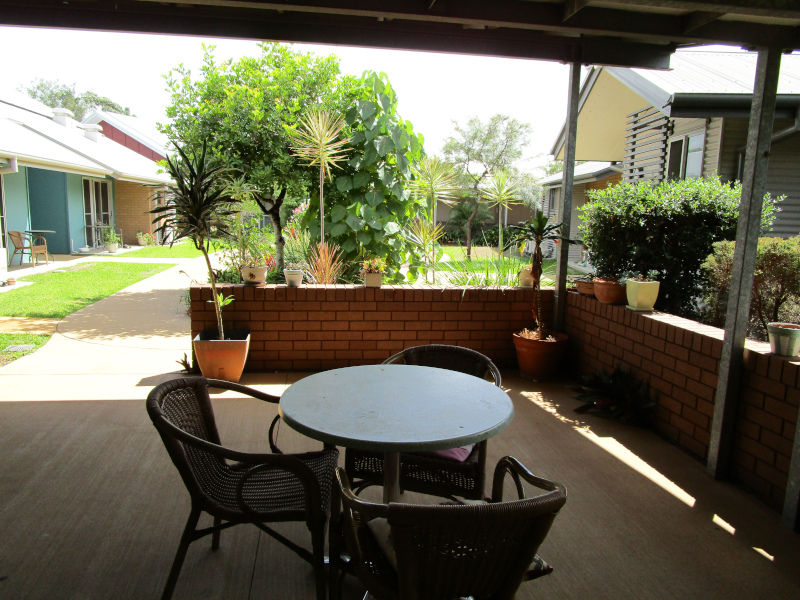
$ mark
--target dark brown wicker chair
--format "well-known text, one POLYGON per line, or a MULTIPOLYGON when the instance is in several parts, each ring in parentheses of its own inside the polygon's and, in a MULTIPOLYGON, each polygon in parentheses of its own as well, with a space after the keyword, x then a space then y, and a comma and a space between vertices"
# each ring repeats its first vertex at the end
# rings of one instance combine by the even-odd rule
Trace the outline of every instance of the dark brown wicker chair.
MULTIPOLYGON (((402 490, 451 498, 457 496, 472 499, 480 499, 484 497, 487 444, 485 440, 477 444, 464 462, 420 454, 400 454, 400 486, 402 490)), ((500 388, 501 384, 501 373, 490 359, 477 351, 457 346, 443 345, 426 345, 409 348, 387 359, 383 364, 404 364, 433 367, 462 372, 484 379, 489 378, 500 388)), ((369 486, 383 484, 383 454, 347 448, 345 456, 345 468, 355 490, 360 491, 369 486)))
MULTIPOLYGON (((208 386, 237 391, 267 402, 278 403, 278 398, 238 384, 201 378, 186 378, 166 382, 153 389, 147 398, 147 410, 191 496, 191 510, 162 596, 165 600, 171 597, 190 543, 212 533, 212 548, 218 548, 221 530, 242 523, 252 523, 311 563, 315 570, 317 599, 326 599, 326 580, 324 570, 324 543, 326 522, 338 452, 335 448, 326 446, 322 451, 299 454, 254 454, 235 451, 221 446, 208 391, 208 386), (300 547, 264 524, 269 522, 304 521, 311 533, 313 552, 300 547), (214 516, 214 526, 203 529, 195 529, 202 511, 214 516)), ((270 446, 275 450, 270 427, 270 446)))
MULTIPOLYGON (((392 503, 387 505, 365 502, 352 492, 345 472, 341 468, 336 471, 342 496, 334 498, 333 514, 338 515, 338 503, 342 501, 344 539, 351 557, 352 569, 371 595, 379 600, 449 600, 470 596, 478 600, 512 600, 521 583, 550 573, 553 569, 536 555, 559 511, 566 501, 566 490, 559 484, 534 476, 514 458, 504 457, 496 466, 491 502, 463 505, 415 505, 392 503), (372 519, 387 519, 396 561, 396 571, 368 524, 372 519), (522 480, 547 492, 532 498, 502 502, 505 473, 511 473, 521 499, 525 497, 522 480)), ((332 599, 338 598, 339 588, 334 572, 332 576, 332 599)))

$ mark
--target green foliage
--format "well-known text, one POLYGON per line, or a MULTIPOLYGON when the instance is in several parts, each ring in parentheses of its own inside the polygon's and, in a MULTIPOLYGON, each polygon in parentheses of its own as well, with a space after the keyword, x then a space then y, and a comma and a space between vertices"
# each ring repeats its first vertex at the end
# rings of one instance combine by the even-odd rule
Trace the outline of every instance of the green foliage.
POLYGON ((276 260, 280 268, 283 263, 283 246, 282 227, 285 221, 281 206, 286 198, 306 198, 312 170, 300 167, 300 162, 291 152, 292 141, 288 131, 296 128, 303 112, 315 107, 342 114, 351 103, 355 79, 340 76, 337 57, 318 58, 277 43, 259 44, 261 55, 218 63, 213 54, 214 47, 205 48, 204 63, 198 78, 193 79, 191 72, 181 65, 166 77, 172 100, 166 111, 171 121, 160 129, 179 145, 189 144, 198 147, 203 140, 213 140, 212 153, 241 177, 242 192, 253 197, 263 212, 272 218, 276 242, 276 260))
MULTIPOLYGON (((767 340, 767 322, 800 322, 800 237, 786 238, 759 238, 755 267, 754 282, 751 299, 748 335, 763 340, 767 340)), ((702 264, 707 279, 706 296, 707 308, 703 316, 704 321, 719 327, 724 327, 733 265, 735 241, 723 241, 714 244, 714 251, 702 264)))
MULTIPOLYGON (((379 256, 386 261, 389 275, 396 281, 402 280, 400 268, 406 262, 414 263, 413 257, 414 247, 400 234, 419 212, 419 202, 408 193, 407 185, 412 176, 411 165, 421 158, 423 140, 421 135, 415 134, 411 123, 402 119, 397 113, 397 96, 384 73, 366 72, 360 81, 353 104, 346 113, 345 120, 350 129, 350 159, 342 165, 342 173, 336 177, 332 185, 326 184, 325 197, 330 207, 325 216, 325 230, 330 239, 340 247, 345 261, 355 262, 365 255, 379 256)), ((314 238, 319 239, 319 195, 312 193, 310 206, 303 220, 314 238)), ((318 179, 318 172, 311 175, 318 179)), ((412 266, 412 277, 416 269, 412 266)))
POLYGON ((119 291, 141 280, 159 273, 174 266, 173 264, 141 264, 105 261, 100 260, 69 267, 63 272, 51 272, 24 276, 23 280, 34 282, 34 285, 12 289, 0 294, 0 316, 21 317, 62 318, 69 314, 119 291))
POLYGON ((101 96, 91 91, 77 93, 75 84, 70 85, 62 84, 55 80, 36 79, 23 91, 33 98, 50 107, 62 107, 70 110, 78 121, 82 120, 88 111, 95 106, 104 110, 118 114, 131 115, 130 108, 124 108, 107 97, 101 96))
MULTIPOLYGON (((656 270, 661 286, 656 309, 690 318, 696 315, 696 302, 702 292, 701 263, 711 253, 714 242, 735 238, 741 190, 740 183, 724 184, 716 177, 663 182, 656 185, 648 183, 626 183, 600 190, 588 191, 589 202, 584 206, 579 229, 583 234, 583 241, 590 250, 592 263, 600 277, 617 277, 626 272, 643 273, 656 270)), ((774 212, 773 203, 768 194, 764 199, 762 229, 768 228, 774 212)))
POLYGON ((592 376, 583 376, 577 399, 587 403, 575 409, 577 413, 590 412, 605 417, 618 418, 622 423, 647 427, 651 426, 654 410, 657 404, 657 393, 651 398, 649 384, 645 382, 640 382, 629 372, 618 367, 611 373, 602 371, 592 376))
POLYGON ((525 262, 516 258, 506 259, 497 256, 492 258, 480 259, 473 259, 465 261, 449 261, 442 264, 441 270, 445 273, 449 284, 459 286, 496 287, 494 286, 516 286, 518 282, 519 272, 525 266, 525 262))
POLYGON ((477 210, 470 222, 470 217, 473 213, 475 206, 474 202, 470 199, 464 199, 452 207, 447 224, 446 230, 453 240, 467 240, 467 226, 469 225, 471 230, 470 237, 471 240, 476 238, 482 241, 481 232, 492 230, 492 224, 487 224, 487 220, 492 219, 492 215, 485 203, 478 203, 477 210))
POLYGON ((120 244, 122 240, 116 232, 112 225, 104 230, 102 238, 102 243, 106 245, 111 244, 120 244))

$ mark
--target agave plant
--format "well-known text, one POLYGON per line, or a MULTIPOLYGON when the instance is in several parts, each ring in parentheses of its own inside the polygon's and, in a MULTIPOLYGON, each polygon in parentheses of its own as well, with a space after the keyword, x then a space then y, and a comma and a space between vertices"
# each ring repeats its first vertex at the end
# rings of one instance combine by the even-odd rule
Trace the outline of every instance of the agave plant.
POLYGON ((167 157, 167 170, 173 181, 168 187, 163 203, 149 212, 157 216, 153 222, 157 226, 155 231, 163 234, 165 239, 170 238, 170 244, 182 239, 190 239, 205 258, 211 285, 217 320, 219 340, 225 340, 221 308, 232 301, 231 297, 225 298, 217 292, 215 274, 209 258, 210 240, 214 237, 223 237, 232 235, 224 218, 238 213, 232 206, 241 202, 229 194, 223 176, 227 169, 215 163, 206 153, 206 142, 204 141, 201 152, 186 151, 178 146, 178 157, 167 157))
POLYGON ((334 117, 326 111, 320 110, 312 110, 305 117, 300 119, 299 129, 290 131, 290 135, 295 140, 295 145, 291 147, 294 155, 306 161, 306 166, 318 165, 320 172, 320 240, 324 242, 324 192, 323 188, 326 177, 330 177, 331 168, 338 168, 338 163, 346 159, 346 151, 347 140, 339 140, 339 135, 345 124, 342 117, 334 117))
POLYGON ((501 214, 503 208, 507 208, 512 205, 521 203, 519 198, 520 190, 519 186, 509 174, 504 170, 500 170, 493 174, 488 181, 486 185, 482 190, 482 194, 490 207, 498 207, 498 252, 501 257, 504 249, 503 240, 503 231, 501 214))
POLYGON ((531 220, 510 227, 515 231, 514 239, 519 243, 531 242, 534 246, 531 258, 531 273, 533 280, 534 295, 533 314, 537 329, 533 332, 532 339, 547 340, 549 335, 541 316, 540 309, 542 305, 541 282, 543 267, 542 243, 548 240, 560 240, 561 223, 555 224, 549 223, 549 218, 542 210, 537 210, 534 216, 531 220))

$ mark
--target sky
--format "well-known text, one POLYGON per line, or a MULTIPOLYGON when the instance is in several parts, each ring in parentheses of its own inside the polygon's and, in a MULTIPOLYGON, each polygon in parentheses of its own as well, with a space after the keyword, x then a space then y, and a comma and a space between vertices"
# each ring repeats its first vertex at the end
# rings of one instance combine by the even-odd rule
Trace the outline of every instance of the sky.
MULTIPOLYGON (((342 72, 359 76, 366 69, 385 72, 398 95, 398 114, 413 124, 415 131, 424 135, 426 153, 438 155, 446 138, 454 133, 453 120, 463 124, 472 115, 485 121, 498 112, 532 125, 533 130, 521 168, 531 171, 548 161, 547 156, 565 119, 568 67, 559 63, 417 52, 296 44, 296 48, 320 55, 337 54, 342 72)), ((36 79, 57 80, 61 83, 76 84, 77 92, 93 91, 131 109, 133 114, 154 123, 164 120, 164 108, 169 101, 163 76, 181 63, 198 73, 202 60, 202 44, 216 46, 216 56, 222 59, 257 55, 256 41, 9 27, 0 27, 0 55, 6 57, 0 77, 0 90, 23 88, 36 79)))

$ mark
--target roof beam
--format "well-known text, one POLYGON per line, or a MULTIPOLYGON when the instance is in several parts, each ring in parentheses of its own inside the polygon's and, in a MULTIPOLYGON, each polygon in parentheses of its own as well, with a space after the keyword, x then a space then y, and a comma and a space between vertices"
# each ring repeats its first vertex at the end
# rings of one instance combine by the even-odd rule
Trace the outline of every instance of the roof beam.
MULTIPOLYGON (((686 32, 685 18, 681 15, 635 11, 636 5, 651 4, 659 6, 690 5, 691 11, 706 10, 707 4, 715 5, 713 0, 701 3, 665 0, 620 0, 628 9, 594 7, 582 0, 568 0, 582 7, 565 21, 565 5, 553 2, 510 0, 448 0, 439 0, 429 8, 430 1, 404 0, 288 0, 281 2, 254 0, 178 0, 168 3, 152 0, 119 0, 113 3, 99 2, 71 2, 67 4, 59 0, 0 0, 0 21, 5 20, 2 7, 19 7, 34 11, 61 8, 68 10, 84 11, 90 8, 100 14, 135 12, 146 12, 156 17, 172 9, 183 7, 186 14, 197 12, 203 14, 217 13, 222 18, 264 19, 269 17, 260 14, 294 14, 297 19, 313 16, 346 19, 352 24, 366 18, 376 21, 402 21, 448 24, 477 29, 503 28, 525 30, 570 37, 583 36, 615 37, 637 42, 696 45, 706 43, 732 44, 755 47, 767 45, 789 49, 800 49, 795 28, 787 25, 715 21, 713 25, 686 32)), ((780 0, 757 0, 760 5, 774 5, 780 0)), ((800 6, 800 0, 783 0, 784 4, 800 6)), ((800 11, 784 10, 800 21, 800 11)), ((730 0, 731 2, 752 3, 756 0, 730 0)), ((706 12, 725 12, 718 9, 706 12)))
POLYGON ((565 22, 572 18, 572 17, 589 4, 590 0, 567 0, 564 4, 564 12, 563 21, 565 22))
POLYGON ((724 13, 700 11, 696 11, 691 13, 684 18, 684 27, 683 29, 684 33, 689 33, 707 24, 717 20, 722 17, 724 13))
POLYGON ((614 0, 615 4, 631 6, 646 6, 660 8, 667 8, 682 9, 690 11, 703 11, 750 16, 757 16, 795 18, 800 17, 800 0, 662 0, 614 0))
MULTIPOLYGON (((440 22, 414 23, 404 20, 378 20, 370 17, 356 19, 347 15, 316 14, 269 11, 227 11, 218 7, 152 4, 148 2, 126 2, 121 0, 106 8, 104 4, 61 4, 10 6, 0 11, 0 22, 12 25, 188 35, 199 35, 293 42, 324 43, 339 45, 415 50, 570 62, 579 46, 586 64, 612 65, 662 69, 669 67, 669 57, 675 45, 629 42, 602 37, 558 36, 530 30, 510 29, 471 29, 440 22)), ((0 0, 0 5, 9 3, 0 0)))

